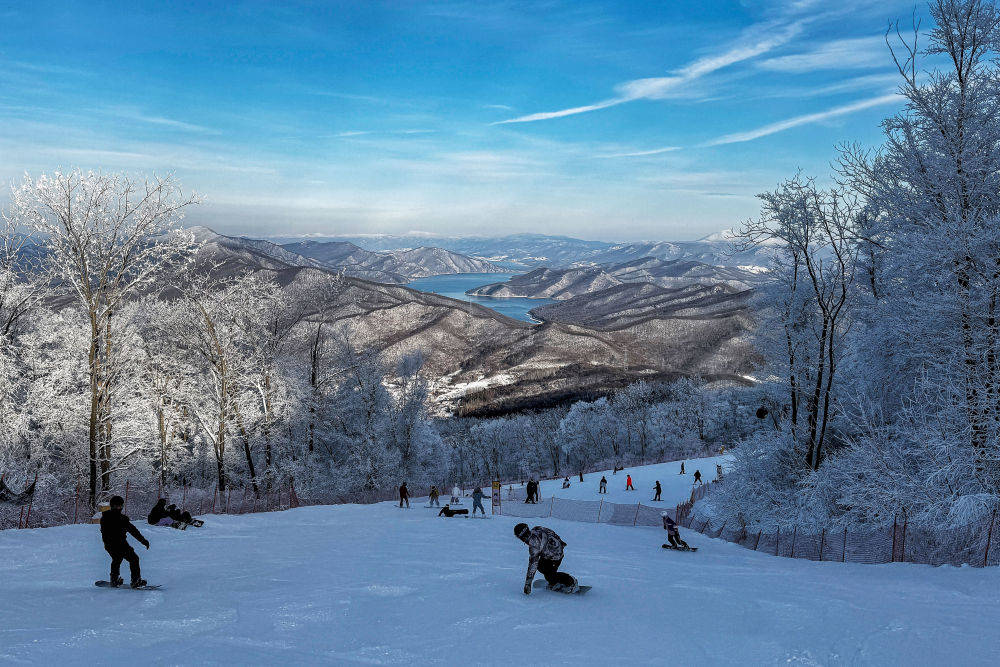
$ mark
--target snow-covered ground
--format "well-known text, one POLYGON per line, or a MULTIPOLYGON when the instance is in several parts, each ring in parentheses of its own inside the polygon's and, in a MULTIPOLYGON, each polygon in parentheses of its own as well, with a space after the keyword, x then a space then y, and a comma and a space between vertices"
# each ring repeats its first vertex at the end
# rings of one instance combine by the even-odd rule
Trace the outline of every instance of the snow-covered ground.
MULTIPOLYGON (((107 576, 108 564, 96 525, 0 532, 0 662, 43 664, 184 664, 188 663, 383 664, 1000 664, 1000 570, 898 564, 872 566, 775 558, 684 530, 684 537, 701 550, 684 554, 660 549, 663 530, 545 520, 568 544, 563 568, 595 588, 585 596, 567 596, 543 591, 522 595, 527 549, 511 534, 516 518, 445 519, 420 506, 405 511, 387 503, 371 506, 310 507, 270 514, 209 517, 205 528, 183 531, 139 525, 152 543, 151 551, 140 549, 145 577, 164 590, 147 592, 95 588, 91 582, 107 576)), ((638 485, 642 472, 631 469, 638 485)))

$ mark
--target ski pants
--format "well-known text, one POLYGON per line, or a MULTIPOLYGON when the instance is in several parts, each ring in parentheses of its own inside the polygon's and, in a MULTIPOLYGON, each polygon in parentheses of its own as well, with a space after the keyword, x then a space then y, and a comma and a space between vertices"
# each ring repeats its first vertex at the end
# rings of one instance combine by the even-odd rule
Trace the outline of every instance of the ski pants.
POLYGON ((400 497, 399 507, 403 507, 405 501, 405 505, 408 509, 410 506, 409 500, 408 496, 404 496, 400 497))
POLYGON ((437 496, 435 496, 430 498, 430 504, 431 506, 435 506, 435 505, 440 507, 439 500, 437 496))
POLYGON ((626 488, 626 490, 634 490, 633 484, 629 483, 626 488))
POLYGON ((689 548, 689 545, 685 542, 679 537, 679 533, 668 533, 668 541, 673 547, 678 548, 682 547, 689 548))
POLYGON ((141 579, 140 564, 139 557, 131 546, 125 545, 124 548, 117 549, 113 551, 108 551, 112 558, 110 574, 111 581, 114 582, 120 575, 120 567, 123 560, 127 561, 129 564, 131 579, 133 582, 141 579))
POLYGON ((654 501, 660 501, 661 499, 661 492, 659 491, 657 491, 654 498, 654 501))
POLYGON ((538 561, 537 572, 543 575, 550 587, 559 584, 568 586, 573 585, 576 581, 574 577, 564 572, 559 572, 558 569, 563 559, 553 560, 542 558, 538 561))
POLYGON ((474 498, 474 502, 472 512, 474 515, 477 508, 485 515, 485 510, 483 506, 481 498, 474 498))

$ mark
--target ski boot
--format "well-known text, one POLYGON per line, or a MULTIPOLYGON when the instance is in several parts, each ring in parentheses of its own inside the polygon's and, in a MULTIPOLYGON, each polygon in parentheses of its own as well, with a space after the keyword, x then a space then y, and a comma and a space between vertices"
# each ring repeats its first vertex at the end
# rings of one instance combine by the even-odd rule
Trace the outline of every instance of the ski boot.
POLYGON ((135 589, 137 588, 141 588, 147 585, 147 581, 141 578, 131 581, 131 588, 135 589))
POLYGON ((120 576, 110 576, 109 580, 112 587, 120 587, 124 582, 123 578, 120 576))

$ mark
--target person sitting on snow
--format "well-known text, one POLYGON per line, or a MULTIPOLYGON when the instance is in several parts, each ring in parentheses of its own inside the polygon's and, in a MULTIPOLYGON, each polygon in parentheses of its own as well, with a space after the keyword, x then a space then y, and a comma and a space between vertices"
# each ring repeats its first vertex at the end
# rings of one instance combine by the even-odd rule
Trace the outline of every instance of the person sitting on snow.
POLYGON ((149 525, 170 526, 175 521, 170 518, 166 505, 166 499, 160 498, 151 510, 147 518, 149 525))
POLYGON ((172 504, 166 507, 167 515, 174 521, 175 521, 187 524, 192 524, 194 520, 190 512, 184 510, 180 510, 176 505, 172 504))
POLYGON ((571 484, 568 478, 569 477, 565 477, 562 486, 563 489, 570 488, 571 484))
POLYGON ((526 595, 530 594, 533 580, 537 571, 545 577, 550 589, 557 590, 569 589, 573 592, 579 588, 577 580, 572 576, 564 572, 559 572, 558 569, 564 556, 563 550, 566 545, 556 533, 549 528, 538 526, 530 529, 526 523, 519 523, 514 528, 514 535, 529 547, 529 562, 523 591, 526 595))
POLYGON ((679 531, 675 522, 669 515, 667 512, 662 512, 661 516, 663 520, 663 527, 668 533, 668 541, 673 548, 682 549, 690 549, 689 545, 680 538, 679 531))

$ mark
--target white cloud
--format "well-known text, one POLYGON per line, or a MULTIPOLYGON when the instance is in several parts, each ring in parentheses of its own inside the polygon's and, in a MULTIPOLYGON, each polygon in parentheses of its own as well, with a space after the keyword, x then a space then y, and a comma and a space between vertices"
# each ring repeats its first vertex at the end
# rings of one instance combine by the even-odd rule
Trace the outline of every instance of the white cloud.
POLYGON ((818 122, 877 106, 901 102, 903 98, 898 94, 889 94, 837 107, 821 112, 799 116, 763 126, 752 130, 724 135, 716 139, 703 143, 702 146, 715 146, 749 141, 753 140, 799 126, 818 122))
POLYGON ((549 112, 539 112, 497 122, 493 124, 523 123, 564 117, 598 110, 642 99, 664 99, 674 95, 677 89, 715 71, 759 56, 783 45, 800 33, 803 25, 802 21, 779 24, 769 23, 755 26, 735 45, 719 53, 700 58, 678 69, 669 76, 636 79, 619 84, 615 89, 619 96, 591 104, 549 112))
POLYGON ((835 40, 822 43, 811 51, 774 57, 764 60, 757 65, 761 68, 774 71, 800 73, 828 69, 850 69, 873 68, 884 66, 888 63, 888 55, 884 38, 880 36, 865 37, 835 40))
POLYGON ((665 147, 648 150, 601 155, 594 156, 598 158, 613 158, 636 157, 656 155, 681 150, 681 147, 677 146, 667 146, 665 147))

